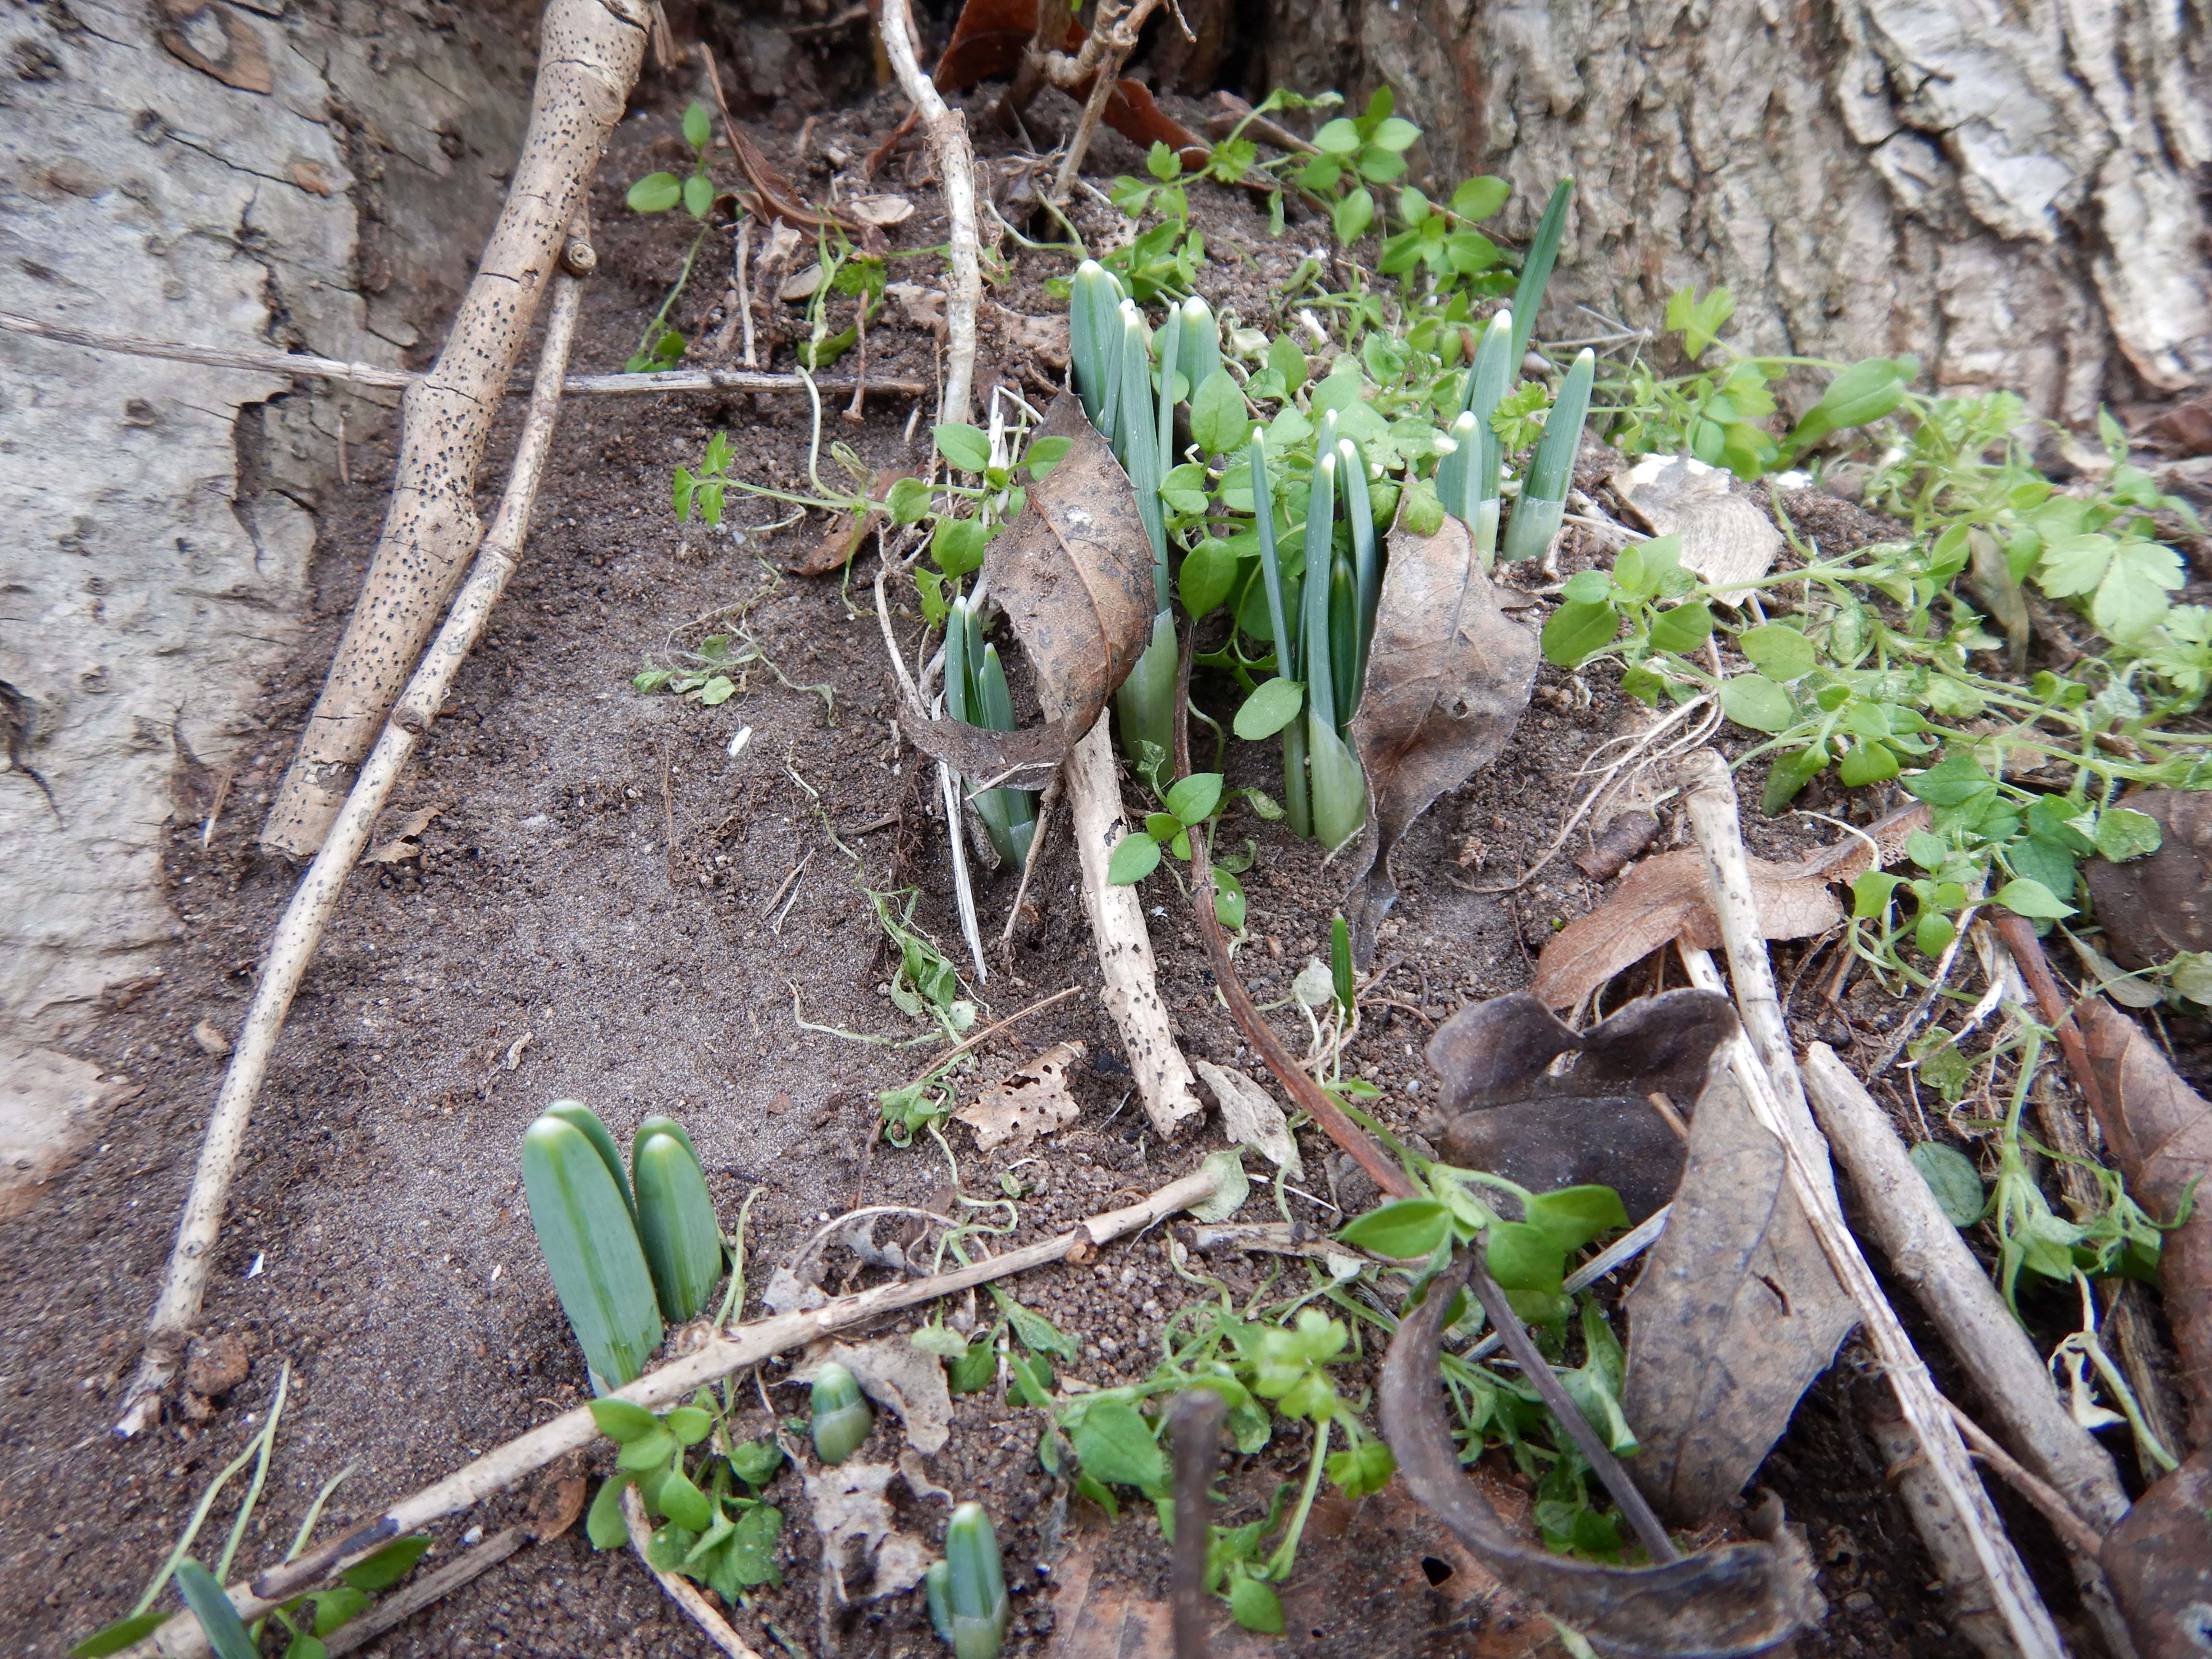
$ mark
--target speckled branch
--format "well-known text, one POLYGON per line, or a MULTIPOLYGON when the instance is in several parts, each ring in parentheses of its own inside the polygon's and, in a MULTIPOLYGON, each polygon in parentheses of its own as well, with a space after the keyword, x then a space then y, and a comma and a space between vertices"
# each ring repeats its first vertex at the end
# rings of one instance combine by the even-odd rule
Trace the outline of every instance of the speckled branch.
POLYGON ((484 532, 474 505, 479 467, 494 416, 561 254, 566 228, 586 198, 606 137, 620 117, 640 66, 651 19, 647 0, 550 0, 545 11, 532 112, 512 189, 434 368, 404 394, 401 442, 391 505, 356 607, 301 744, 261 834, 264 846, 293 856, 308 856, 322 845, 393 699, 407 679, 484 532))
MULTIPOLYGON (((176 1375, 203 1299, 234 1169, 276 1040, 320 937, 400 775, 486 627, 492 610, 518 564, 554 431, 580 300, 580 281, 565 271, 553 278, 554 296, 536 388, 500 507, 475 559, 473 573, 397 706, 271 937, 264 957, 255 995, 210 1118, 179 1227, 117 1433, 127 1437, 159 1423, 163 1395, 176 1375)), ((574 263, 587 269, 580 251, 574 263)), ((589 248, 580 234, 574 247, 589 248)))

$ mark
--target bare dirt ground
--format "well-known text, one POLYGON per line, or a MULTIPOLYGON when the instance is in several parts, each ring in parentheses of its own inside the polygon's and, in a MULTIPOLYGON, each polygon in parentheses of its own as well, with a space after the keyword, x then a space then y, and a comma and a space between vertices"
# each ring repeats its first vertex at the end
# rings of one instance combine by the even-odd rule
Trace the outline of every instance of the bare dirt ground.
MULTIPOLYGON (((583 1370, 534 1246, 519 1182, 518 1138, 546 1101, 581 1097, 623 1134, 649 1111, 685 1121, 726 1219, 750 1190, 755 1285, 823 1218, 855 1202, 924 1202, 948 1177, 936 1150, 866 1150, 878 1090, 910 1077, 927 1053, 802 1030, 805 1021, 902 1042, 921 1033, 878 992, 889 970, 867 891, 920 886, 919 922, 957 957, 943 831, 890 724, 890 683, 864 585, 773 574, 820 536, 820 517, 766 538, 681 530, 668 507, 668 470, 727 428, 745 477, 787 487, 803 476, 808 423, 800 398, 572 402, 524 568, 386 822, 435 807, 416 857, 357 872, 290 1018, 235 1186, 201 1331, 251 1361, 214 1413, 120 1443, 108 1436, 223 1066, 191 1034, 240 1024, 260 947, 295 878, 253 839, 358 582, 392 465, 390 431, 352 450, 352 485, 325 498, 313 632, 267 702, 208 850, 199 842, 214 780, 180 772, 169 879, 182 930, 161 975, 76 1035, 79 1052, 145 1090, 116 1115, 98 1149, 0 1237, 1 1644, 43 1658, 131 1607, 210 1475, 252 1436, 289 1365, 290 1403, 241 1569, 280 1556, 319 1484, 350 1465, 319 1536, 584 1398, 583 1370), (769 659, 720 708, 633 692, 630 675, 738 617, 769 659)), ((1579 791, 1576 768, 1637 706, 1547 669, 1519 733, 1494 768, 1440 802, 1398 854, 1406 892, 1382 946, 1392 998, 1354 1055, 1395 1125, 1418 1118, 1425 1022, 1528 982, 1532 951, 1602 893, 1563 860, 1510 898, 1465 890, 1525 868, 1579 791)), ((1170 1178, 1219 1141, 1213 1127, 1164 1146, 1129 1100, 1064 838, 1054 840, 1035 890, 1041 916, 980 996, 994 1018, 1071 984, 1086 988, 984 1051, 986 1074, 1065 1037, 1090 1045, 1075 1087, 1085 1115, 1023 1172, 1022 1232, 1031 1237, 1170 1178)), ((1831 1618, 1805 1651, 1854 1655, 1953 1651, 1907 1519, 1860 1427, 1861 1365, 1847 1350, 1765 1473, 1810 1533, 1831 1618)), ((1544 1638, 1492 1612, 1419 1511, 1395 1495, 1322 1509, 1303 1559, 1282 1651, 1350 1656, 1522 1652, 1544 1638)), ((711 1650, 628 1553, 593 1556, 579 1531, 533 1548, 377 1642, 382 1654, 704 1655, 711 1650)), ((1037 1467, 1038 1414, 988 1392, 964 1398, 933 1479, 992 1505, 1018 1594, 1014 1652, 1042 1653, 1055 1618, 1048 1592, 1079 1561, 1093 1588, 1159 1593, 1166 1553, 1146 1514, 1109 1528, 1037 1467)), ((628 214, 620 198, 673 134, 684 95, 661 88, 620 130, 595 197, 600 261, 576 356, 580 369, 618 367, 680 258, 689 226, 628 214)), ((1143 1375, 1161 1322, 1188 1297, 1154 1234, 1012 1287, 1087 1346, 1080 1375, 1100 1384, 1143 1375)), ((1259 842, 1249 977, 1267 1001, 1323 942, 1343 879, 1277 828, 1237 823, 1259 842)), ((1188 1053, 1234 1064, 1241 1051, 1185 915, 1164 896, 1152 915, 1165 993, 1188 1053)), ((770 1493, 787 1512, 786 1585, 737 1622, 763 1649, 820 1653, 814 1542, 794 1477, 770 1493)), ((1238 202, 1209 201, 1208 237, 1249 315, 1293 251, 1238 202)), ((799 157, 791 121, 754 129, 794 179, 818 189, 824 148, 869 149, 901 113, 884 96, 823 121, 799 157)), ((843 1654, 939 1651, 912 1595, 865 1606, 837 1623, 843 1654)), ((903 439, 912 400, 876 396, 863 425, 827 422, 873 466, 919 466, 927 438, 903 439)), ((1858 994, 1831 1006, 1807 991, 1805 1036, 1876 1048, 1893 1006, 1858 994)), ((1309 1133, 1303 1218, 1326 1225, 1366 1199, 1309 1133)), ((1247 1519, 1304 1458, 1281 1438, 1231 1475, 1247 1519)), ((872 335, 875 372, 933 379, 930 337, 891 326, 872 335)), ((726 250, 719 237, 676 318, 711 338, 726 250)), ((1036 388, 1054 371, 994 333, 977 379, 1036 388)), ((1058 310, 1036 285, 1054 264, 1029 258, 993 299, 1023 316, 1058 310)), ((1781 854, 1826 834, 1747 814, 1761 852, 1781 854)), ((520 1506, 521 1494, 440 1534, 441 1557, 520 1506)), ((996 1164, 955 1131, 968 1190, 994 1191, 996 1164)), ((1004 918, 1013 873, 981 878, 987 933, 1004 918)), ((941 238, 933 191, 896 245, 941 238)), ((1109 137, 1095 167, 1132 171, 1136 154, 1109 137)), ((912 1499, 908 1522, 933 1539, 942 1509, 912 1499)), ((1260 1269, 1217 1262, 1231 1287, 1249 1292, 1260 1269)), ((2068 1595, 2055 1556, 2037 1563, 2054 1600, 2068 1595)))

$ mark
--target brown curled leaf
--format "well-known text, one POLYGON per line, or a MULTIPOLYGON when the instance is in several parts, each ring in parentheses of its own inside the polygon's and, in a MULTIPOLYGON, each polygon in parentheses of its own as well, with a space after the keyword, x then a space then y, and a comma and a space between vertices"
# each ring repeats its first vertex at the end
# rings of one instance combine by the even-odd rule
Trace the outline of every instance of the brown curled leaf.
POLYGON ((1783 1147, 1754 1115, 1733 1072, 1720 1067, 1698 1099, 1683 1175, 1666 1229, 1627 1302, 1631 1332, 1623 1408, 1643 1447, 1630 1472, 1658 1511, 1680 1525, 1694 1525, 1735 1500, 1787 1426, 1801 1396, 1827 1365, 1856 1319, 1855 1304, 1838 1281, 1789 1184, 1783 1147))
POLYGON ((1364 686, 1351 729, 1352 744, 1364 772, 1372 805, 1364 844, 1369 860, 1346 902, 1358 962, 1371 961, 1377 927, 1398 897, 1389 860, 1401 836, 1437 797, 1492 761, 1511 734, 1527 703, 1539 657, 1534 632, 1505 617, 1463 524, 1448 515, 1437 532, 1420 537, 1401 525, 1391 531, 1364 686))
POLYGON ((1608 1568, 1528 1547, 1509 1532, 1462 1469, 1444 1411, 1438 1371, 1440 1330, 1463 1268, 1433 1281, 1422 1304, 1407 1310, 1390 1343, 1379 1394, 1382 1431, 1408 1488, 1492 1574, 1583 1635, 1598 1654, 1614 1659, 1721 1659, 1766 1653, 1817 1621, 1822 1609, 1804 1547, 1786 1528, 1776 1528, 1777 1543, 1747 1542, 1701 1553, 1663 1566, 1608 1568))
POLYGON ((1611 1186, 1619 1193, 1632 1222, 1639 1222, 1673 1198, 1685 1166, 1683 1146, 1648 1098, 1656 1090, 1686 1109, 1704 1091, 1714 1052, 1736 1029, 1733 1006, 1720 994, 1685 988, 1632 1003, 1591 1030, 1577 1034, 1525 992, 1470 1005, 1445 1022, 1429 1042, 1426 1057, 1445 1087, 1440 1150, 1449 1164, 1500 1174, 1536 1192, 1587 1183, 1611 1186), (1554 1060, 1572 1054, 1571 1068, 1552 1076, 1554 1060))
POLYGON ((1069 438, 1073 445, 1047 477, 1030 486, 1023 514, 991 543, 985 564, 989 589, 1020 641, 1044 718, 1042 726, 1005 734, 927 715, 908 702, 908 733, 924 751, 956 767, 978 788, 1017 768, 1047 769, 1059 763, 1093 723, 1151 641, 1157 605, 1152 551, 1128 479, 1073 393, 1056 398, 1037 436, 1069 438))
MULTIPOLYGON (((1721 929, 1709 900, 1705 860, 1693 849, 1650 857, 1626 874, 1600 908, 1576 920, 1545 944, 1531 991, 1552 1008, 1571 1008, 1648 953, 1675 939, 1711 951, 1722 948, 1721 929)), ((1844 912, 1829 886, 1849 883, 1874 866, 1877 850, 1885 865, 1897 855, 1908 835, 1929 823, 1929 808, 1918 802, 1856 834, 1787 864, 1749 860, 1763 937, 1771 940, 1812 937, 1841 923, 1844 912)))
POLYGON ((2163 963, 2179 951, 2212 951, 2212 793, 2151 789, 2127 798, 2122 805, 2151 817, 2161 827, 2161 845, 2148 855, 2117 865, 2100 858, 2090 860, 2084 870, 2099 924, 2106 930, 2112 956, 2125 968, 2139 969, 2163 963))

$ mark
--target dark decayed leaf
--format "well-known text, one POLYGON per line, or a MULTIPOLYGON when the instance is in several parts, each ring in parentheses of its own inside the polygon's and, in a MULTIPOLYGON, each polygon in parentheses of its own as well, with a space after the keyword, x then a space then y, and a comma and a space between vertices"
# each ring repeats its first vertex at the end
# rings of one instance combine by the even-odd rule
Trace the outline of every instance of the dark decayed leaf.
POLYGON ((1856 1316, 1789 1186, 1782 1145, 1757 1121, 1732 1072, 1721 1067, 1698 1098, 1684 1171, 1668 1225, 1627 1303, 1631 1334, 1623 1407, 1643 1449, 1630 1470, 1656 1510, 1680 1525, 1694 1525, 1735 1498, 1784 1431, 1804 1389, 1826 1369, 1856 1316))
POLYGON ((1369 831, 1362 842, 1370 861, 1355 883, 1346 904, 1358 961, 1371 961, 1377 927, 1398 897, 1389 868, 1390 854, 1414 820, 1442 793, 1464 781, 1499 752, 1527 705, 1538 659, 1537 641, 1528 629, 1505 617, 1463 523, 1448 515, 1434 535, 1418 536, 1401 524, 1391 532, 1363 692, 1351 729, 1352 743, 1366 777, 1371 805, 1369 831))
POLYGON ((2099 922, 2106 932, 2111 955, 2124 966, 2134 969, 2162 963, 2178 952, 2212 951, 2212 793, 2154 790, 2128 797, 2123 805, 2156 820, 2163 834, 2160 847, 2148 856, 2114 865, 2100 858, 2087 863, 2085 872, 2099 922))
POLYGON ((1632 1221, 1640 1221, 1673 1197, 1683 1169, 1683 1146, 1649 1099, 1651 1091, 1663 1091, 1678 1108, 1687 1108, 1703 1091, 1714 1050, 1736 1029, 1731 1005, 1717 993, 1685 989, 1634 1002, 1587 1033, 1572 1031, 1530 994, 1516 994, 1468 1006, 1443 1024, 1428 1044, 1427 1059, 1446 1087, 1439 1152, 1449 1164, 1499 1173, 1537 1193, 1591 1183, 1615 1188, 1632 1221), (1565 1054, 1577 1056, 1563 1075, 1549 1075, 1553 1062, 1565 1054))
POLYGON ((1462 1468, 1446 1416, 1437 1370, 1441 1330, 1452 1297, 1440 1280, 1420 1305, 1407 1311, 1390 1344, 1379 1395, 1382 1429, 1407 1486, 1508 1589, 1533 1598, 1544 1610, 1580 1632, 1595 1652, 1610 1659, 1721 1659, 1768 1652, 1818 1620, 1823 1609, 1803 1544, 1788 1528, 1776 1527, 1774 1541, 1732 1544, 1661 1566, 1620 1570, 1551 1553, 1514 1538, 1462 1468))
POLYGON ((2112 1583, 2116 1600, 2127 1610, 2129 1628, 2140 1659, 2202 1659, 2212 1633, 2212 1447, 2208 1447, 2148 1491, 2106 1536, 2099 1558, 2112 1583))
POLYGON ((2129 1194, 2159 1222, 2170 1223, 2189 1205, 2189 1220, 2165 1235, 2159 1256, 2162 1306, 2172 1327, 2183 1390, 2190 1401, 2191 1435, 2198 1446, 2212 1446, 2212 1104, 2174 1073, 2157 1043, 2135 1020, 2091 994, 2077 1012, 2094 1077, 2082 1081, 2129 1194))
POLYGON ((1152 550, 1127 476, 1071 392, 1055 398, 1038 438, 1068 438, 1073 447, 1048 476, 1030 487, 1025 510, 990 545, 985 567, 991 592, 1020 641, 1043 715, 1042 726, 1002 733, 950 720, 933 720, 908 704, 908 733, 921 749, 975 780, 994 779, 1017 766, 1045 769, 1057 764, 1090 727, 1152 640, 1157 605, 1152 550))

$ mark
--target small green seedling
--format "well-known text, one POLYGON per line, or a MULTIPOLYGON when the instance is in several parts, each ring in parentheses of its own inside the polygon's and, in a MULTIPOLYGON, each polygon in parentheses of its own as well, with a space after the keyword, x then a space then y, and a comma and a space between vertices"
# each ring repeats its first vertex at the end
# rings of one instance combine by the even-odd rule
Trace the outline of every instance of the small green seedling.
POLYGON ((952 1648, 956 1659, 997 1659, 1003 1649, 1010 1612, 1001 1554, 988 1514, 980 1504, 970 1501, 957 1505, 947 1525, 945 1558, 933 1565, 925 1576, 925 1595, 934 1630, 952 1648))
POLYGON ((812 1383, 811 1430, 817 1453, 825 1464, 840 1464, 852 1455, 866 1438, 873 1425, 872 1414, 851 1370, 833 1360, 823 1365, 812 1383))

